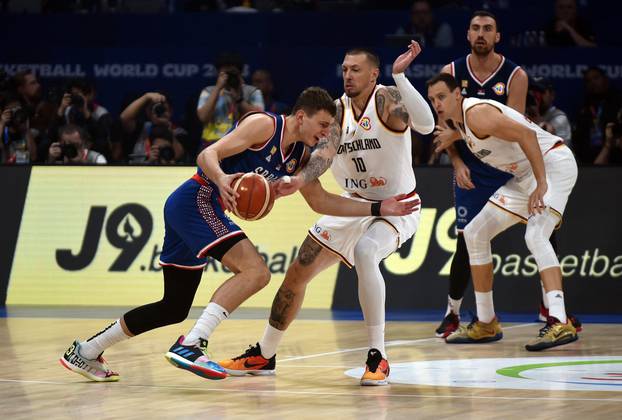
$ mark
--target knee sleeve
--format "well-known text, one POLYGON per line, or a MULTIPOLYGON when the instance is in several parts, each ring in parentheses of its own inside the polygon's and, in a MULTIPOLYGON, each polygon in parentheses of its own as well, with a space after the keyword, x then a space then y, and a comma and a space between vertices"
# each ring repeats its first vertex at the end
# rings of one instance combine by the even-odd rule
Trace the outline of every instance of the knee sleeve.
POLYGON ((543 213, 532 216, 528 221, 525 236, 526 245, 536 261, 539 271, 549 268, 559 266, 559 262, 554 249, 549 239, 555 227, 559 220, 557 216, 547 211, 543 213))
POLYGON ((510 214, 487 203, 478 214, 465 228, 463 232, 469 255, 470 265, 482 265, 492 263, 492 255, 490 242, 496 235, 517 223, 517 220, 510 214))

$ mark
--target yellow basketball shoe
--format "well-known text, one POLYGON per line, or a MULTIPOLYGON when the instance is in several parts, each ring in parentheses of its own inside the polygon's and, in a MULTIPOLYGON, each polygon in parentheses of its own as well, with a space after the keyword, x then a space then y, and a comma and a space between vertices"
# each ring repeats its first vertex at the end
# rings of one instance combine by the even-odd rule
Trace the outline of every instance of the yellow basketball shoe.
POLYGON ((556 318, 549 316, 547 319, 547 323, 540 331, 538 337, 530 341, 525 347, 527 351, 537 351, 573 342, 578 339, 577 331, 572 322, 562 323, 556 318))
POLYGON ((381 352, 376 349, 369 349, 368 354, 365 371, 359 383, 364 386, 371 386, 388 385, 389 383, 388 378, 390 371, 389 365, 387 360, 383 358, 381 352))
POLYGON ((501 326, 496 317, 489 323, 480 322, 477 317, 475 317, 467 327, 460 326, 458 330, 446 337, 446 343, 454 344, 481 343, 491 342, 499 340, 503 337, 501 326))
POLYGON ((261 353, 261 349, 259 343, 254 346, 250 346, 242 355, 229 359, 218 362, 230 376, 243 376, 247 375, 266 376, 275 374, 276 358, 276 354, 269 359, 266 359, 261 353))

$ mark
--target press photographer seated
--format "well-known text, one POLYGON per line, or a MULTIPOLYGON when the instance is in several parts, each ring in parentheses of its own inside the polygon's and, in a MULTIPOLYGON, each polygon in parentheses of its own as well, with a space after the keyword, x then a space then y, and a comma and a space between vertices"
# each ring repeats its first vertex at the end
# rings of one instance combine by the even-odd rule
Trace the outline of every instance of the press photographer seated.
POLYGON ((173 134, 167 127, 161 126, 154 126, 151 130, 149 137, 145 141, 145 149, 147 152, 147 158, 146 162, 152 164, 160 164, 164 165, 176 163, 173 145, 174 139, 173 134))
POLYGON ((97 152, 88 149, 88 136, 85 130, 81 127, 70 124, 61 127, 59 130, 59 141, 51 144, 48 153, 48 163, 81 164, 105 164, 108 162, 103 155, 97 152))

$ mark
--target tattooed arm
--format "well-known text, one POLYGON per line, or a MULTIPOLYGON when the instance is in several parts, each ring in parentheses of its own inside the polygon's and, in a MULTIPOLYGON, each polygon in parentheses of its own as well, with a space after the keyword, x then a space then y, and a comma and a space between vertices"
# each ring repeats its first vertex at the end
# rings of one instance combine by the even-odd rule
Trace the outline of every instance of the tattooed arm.
POLYGON ((321 139, 315 147, 308 161, 296 175, 291 177, 288 183, 280 181, 275 184, 276 198, 287 195, 292 194, 304 186, 317 179, 332 165, 333 158, 336 154, 341 138, 341 126, 343 111, 341 101, 337 100, 336 105, 337 110, 335 118, 329 129, 329 133, 327 137, 321 139))
POLYGON ((403 131, 410 125, 410 120, 408 112, 406 108, 402 103, 402 98, 400 93, 395 86, 388 86, 378 90, 375 98, 377 110, 382 119, 383 123, 395 131, 403 131))

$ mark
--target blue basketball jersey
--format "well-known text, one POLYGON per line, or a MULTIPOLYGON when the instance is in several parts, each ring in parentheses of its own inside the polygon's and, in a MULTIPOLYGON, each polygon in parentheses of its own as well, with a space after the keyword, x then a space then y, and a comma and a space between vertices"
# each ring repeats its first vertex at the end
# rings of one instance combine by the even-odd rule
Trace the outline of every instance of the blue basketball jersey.
MULTIPOLYGON (((460 156, 469 169, 472 181, 476 188, 471 190, 466 190, 458 187, 454 179, 454 195, 456 211, 456 228, 460 231, 478 214, 487 202, 489 197, 500 187, 506 183, 512 176, 484 163, 472 154, 463 140, 454 143, 460 156)), ((498 68, 485 80, 479 80, 475 75, 470 66, 470 60, 471 54, 451 62, 451 72, 457 82, 463 96, 495 100, 506 105, 508 92, 512 78, 520 67, 503 56, 498 68)))
MULTIPOLYGON (((516 64, 502 56, 501 62, 496 70, 485 80, 479 80, 470 67, 470 61, 471 53, 465 57, 456 60, 451 63, 451 71, 457 82, 463 96, 494 100, 503 104, 507 103, 509 86, 513 77, 520 67, 516 64)), ((492 186, 504 184, 511 176, 482 162, 473 155, 463 141, 455 142, 459 154, 474 175, 481 175, 481 179, 473 179, 477 186, 492 186)))
MULTIPOLYGON (((269 181, 273 181, 286 175, 293 175, 300 166, 306 150, 305 144, 301 142, 296 142, 290 146, 288 151, 283 149, 282 143, 286 122, 284 115, 279 115, 267 112, 261 112, 271 117, 274 121, 274 132, 270 139, 260 144, 255 145, 238 154, 226 158, 221 161, 220 165, 223 171, 228 174, 240 172, 245 173, 252 172, 257 173, 263 176, 269 181)), ((243 119, 259 112, 254 112, 245 115, 232 129, 234 131, 243 119)), ((199 167, 198 174, 204 176, 199 167)))

